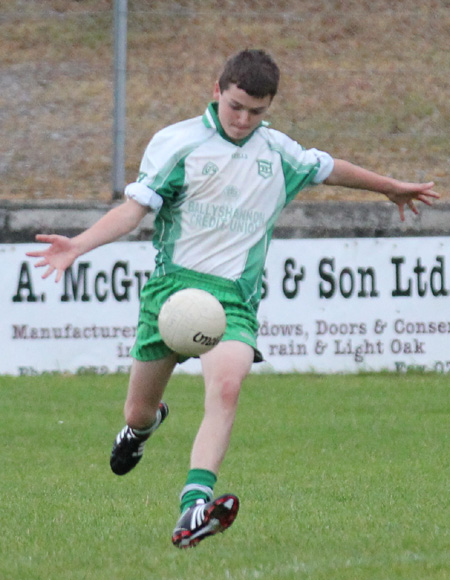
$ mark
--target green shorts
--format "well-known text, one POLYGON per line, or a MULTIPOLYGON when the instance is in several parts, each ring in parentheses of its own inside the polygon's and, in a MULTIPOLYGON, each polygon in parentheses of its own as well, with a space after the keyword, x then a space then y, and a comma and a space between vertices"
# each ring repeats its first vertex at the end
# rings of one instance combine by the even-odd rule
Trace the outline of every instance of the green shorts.
MULTIPOLYGON (((203 274, 190 270, 179 268, 175 272, 159 277, 151 277, 147 282, 142 290, 140 298, 141 302, 136 342, 131 351, 131 356, 137 360, 146 361, 161 359, 172 353, 171 349, 164 343, 159 332, 157 319, 162 306, 169 296, 178 291, 187 288, 196 288, 206 290, 215 296, 224 307, 227 319, 226 330, 222 340, 234 340, 246 343, 254 349, 254 362, 261 362, 263 357, 256 347, 258 328, 256 313, 253 307, 246 303, 237 285, 233 281, 207 274, 203 274)), ((190 357, 179 355, 179 362, 183 362, 190 357)))

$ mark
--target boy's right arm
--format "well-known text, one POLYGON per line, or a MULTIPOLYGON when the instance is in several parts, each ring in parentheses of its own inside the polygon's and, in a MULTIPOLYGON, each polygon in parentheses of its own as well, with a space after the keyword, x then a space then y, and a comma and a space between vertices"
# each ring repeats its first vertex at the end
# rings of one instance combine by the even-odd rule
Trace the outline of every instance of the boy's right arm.
POLYGON ((51 245, 44 250, 28 252, 28 256, 41 258, 34 267, 48 267, 42 277, 46 278, 56 271, 56 283, 60 280, 65 270, 80 256, 102 245, 115 241, 135 229, 148 212, 148 208, 129 198, 127 201, 111 210, 84 232, 73 238, 68 238, 64 236, 39 234, 35 239, 40 242, 46 242, 51 245))

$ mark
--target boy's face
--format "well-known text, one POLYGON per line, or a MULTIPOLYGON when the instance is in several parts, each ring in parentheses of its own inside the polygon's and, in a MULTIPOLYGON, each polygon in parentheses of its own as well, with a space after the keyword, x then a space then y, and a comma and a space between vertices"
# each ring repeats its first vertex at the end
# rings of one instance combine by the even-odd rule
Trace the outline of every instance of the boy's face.
POLYGON ((213 98, 218 101, 218 116, 223 129, 231 140, 238 141, 244 139, 254 131, 263 119, 272 101, 272 96, 268 95, 262 98, 253 97, 233 83, 221 93, 217 82, 214 89, 213 98))

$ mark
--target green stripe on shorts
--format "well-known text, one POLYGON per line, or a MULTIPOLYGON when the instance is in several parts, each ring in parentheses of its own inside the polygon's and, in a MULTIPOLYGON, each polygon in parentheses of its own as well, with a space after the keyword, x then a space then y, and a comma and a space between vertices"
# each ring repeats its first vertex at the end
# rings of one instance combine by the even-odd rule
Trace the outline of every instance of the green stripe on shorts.
MULTIPOLYGON (((223 340, 236 340, 250 345, 255 351, 255 362, 262 362, 262 356, 256 347, 258 328, 256 313, 251 305, 246 303, 236 283, 230 280, 181 268, 161 277, 153 276, 148 280, 141 292, 141 303, 136 342, 131 352, 131 356, 142 361, 158 360, 167 356, 173 352, 165 345, 159 332, 157 320, 160 309, 169 296, 178 291, 187 288, 196 288, 206 290, 215 296, 224 307, 227 319, 227 325, 223 340)), ((179 362, 184 362, 188 357, 179 355, 179 362)))

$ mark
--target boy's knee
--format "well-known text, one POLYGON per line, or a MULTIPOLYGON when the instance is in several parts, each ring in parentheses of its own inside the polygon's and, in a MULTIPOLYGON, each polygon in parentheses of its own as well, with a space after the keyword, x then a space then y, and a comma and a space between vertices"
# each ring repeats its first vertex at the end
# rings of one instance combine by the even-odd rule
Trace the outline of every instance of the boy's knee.
POLYGON ((230 379, 226 379, 221 382, 219 393, 219 399, 221 406, 227 409, 232 409, 236 407, 238 402, 241 386, 241 382, 236 380, 230 379))
POLYGON ((138 429, 144 429, 150 426, 154 421, 156 417, 156 410, 149 408, 145 408, 141 405, 126 401, 124 409, 124 413, 126 424, 133 428, 138 429))

